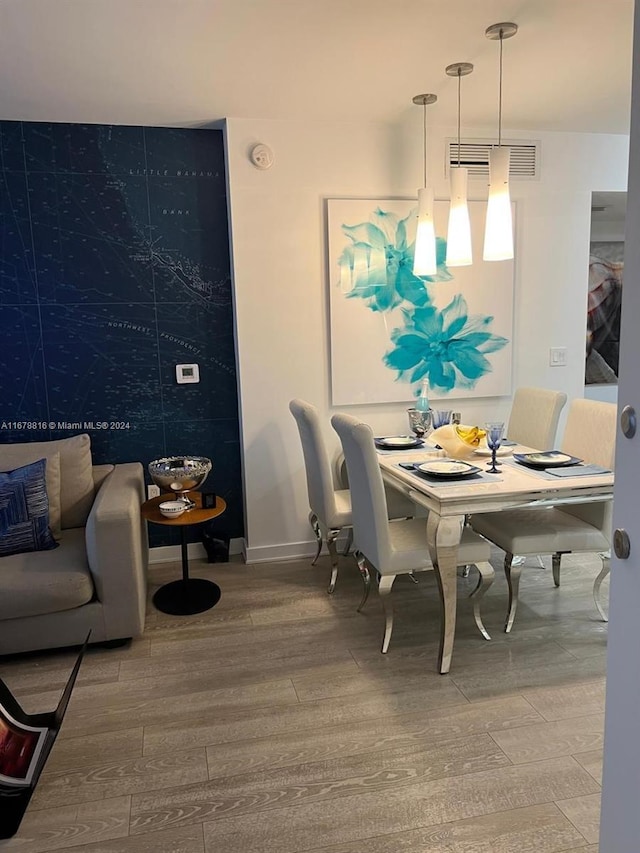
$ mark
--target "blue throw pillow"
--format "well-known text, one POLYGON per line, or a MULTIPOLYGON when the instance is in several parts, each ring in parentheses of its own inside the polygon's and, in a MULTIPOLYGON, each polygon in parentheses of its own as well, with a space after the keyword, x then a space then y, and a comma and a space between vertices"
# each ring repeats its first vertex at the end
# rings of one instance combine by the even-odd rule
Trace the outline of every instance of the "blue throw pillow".
POLYGON ((33 463, 6 473, 0 473, 0 557, 18 553, 54 549, 58 544, 54 539, 49 528, 49 506, 45 482, 46 460, 42 459, 33 463))

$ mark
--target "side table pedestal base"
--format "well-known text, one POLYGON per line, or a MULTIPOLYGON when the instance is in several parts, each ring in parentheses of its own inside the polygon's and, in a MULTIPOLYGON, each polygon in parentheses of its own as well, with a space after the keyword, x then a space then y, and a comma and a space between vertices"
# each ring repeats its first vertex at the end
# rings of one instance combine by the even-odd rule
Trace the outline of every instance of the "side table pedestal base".
POLYGON ((164 585, 157 590, 153 597, 153 602, 156 608, 162 612, 172 615, 189 615, 203 612, 215 606, 221 597, 221 591, 218 585, 211 581, 199 578, 190 578, 173 581, 164 585))

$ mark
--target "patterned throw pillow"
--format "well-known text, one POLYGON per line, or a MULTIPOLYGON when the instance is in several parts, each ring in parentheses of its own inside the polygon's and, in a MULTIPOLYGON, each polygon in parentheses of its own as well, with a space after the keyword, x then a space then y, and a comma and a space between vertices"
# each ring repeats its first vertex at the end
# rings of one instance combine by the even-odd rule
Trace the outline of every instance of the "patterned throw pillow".
POLYGON ((18 553, 52 549, 58 546, 49 528, 49 507, 45 480, 46 460, 42 459, 29 465, 4 473, 0 473, 0 557, 18 553))

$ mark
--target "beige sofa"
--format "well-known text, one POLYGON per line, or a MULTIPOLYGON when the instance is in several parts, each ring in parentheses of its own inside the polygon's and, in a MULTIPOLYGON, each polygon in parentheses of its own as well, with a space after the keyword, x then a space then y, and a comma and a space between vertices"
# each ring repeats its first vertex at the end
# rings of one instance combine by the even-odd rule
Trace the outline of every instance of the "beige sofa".
POLYGON ((140 506, 144 499, 144 477, 141 463, 93 466, 88 434, 58 441, 0 446, 0 471, 9 471, 43 458, 47 460, 46 481, 50 512, 50 526, 60 545, 53 549, 0 557, 0 655, 81 644, 91 628, 91 643, 120 640, 141 635, 144 630, 148 557, 147 524, 141 519, 140 506))

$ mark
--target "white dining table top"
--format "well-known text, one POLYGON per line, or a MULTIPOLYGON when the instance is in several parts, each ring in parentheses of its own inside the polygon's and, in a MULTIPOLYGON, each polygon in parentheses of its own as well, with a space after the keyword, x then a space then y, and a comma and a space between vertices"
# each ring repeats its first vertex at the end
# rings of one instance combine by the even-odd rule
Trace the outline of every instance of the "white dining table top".
MULTIPOLYGON (((442 515, 490 511, 521 506, 547 505, 610 498, 613 491, 614 474, 609 473, 571 477, 552 477, 515 462, 511 455, 498 457, 501 463, 500 474, 492 475, 496 479, 477 481, 464 479, 435 483, 400 467, 398 463, 421 463, 434 459, 434 451, 421 449, 379 453, 379 463, 385 480, 408 495, 412 491, 422 495, 427 506, 442 515)), ((466 461, 486 471, 487 456, 471 455, 466 461)), ((515 445, 514 452, 531 452, 531 448, 515 445)))

